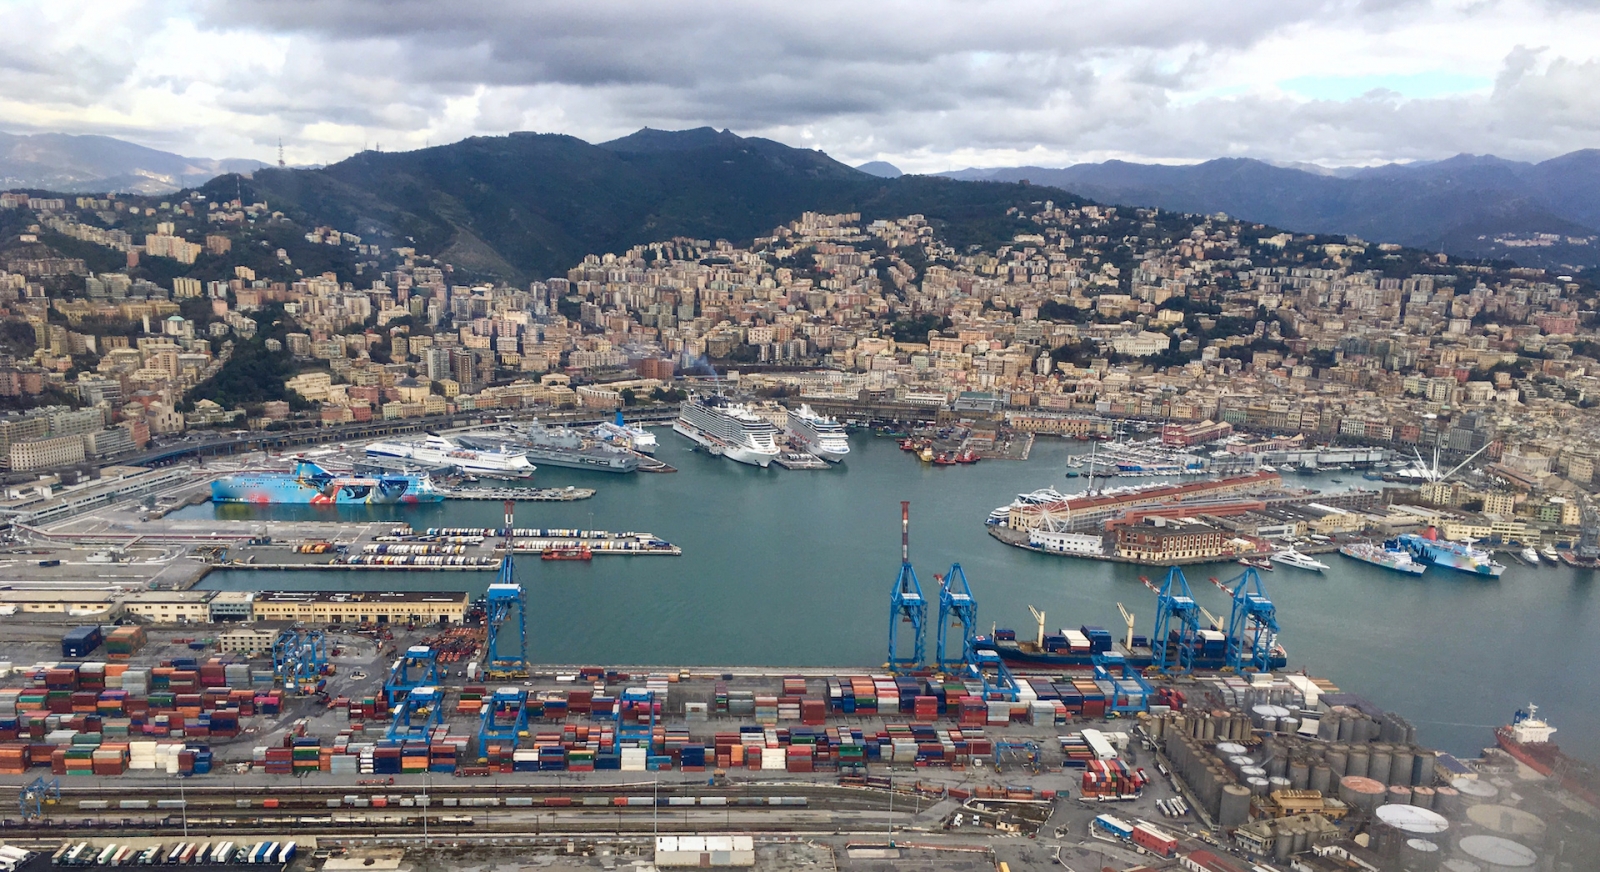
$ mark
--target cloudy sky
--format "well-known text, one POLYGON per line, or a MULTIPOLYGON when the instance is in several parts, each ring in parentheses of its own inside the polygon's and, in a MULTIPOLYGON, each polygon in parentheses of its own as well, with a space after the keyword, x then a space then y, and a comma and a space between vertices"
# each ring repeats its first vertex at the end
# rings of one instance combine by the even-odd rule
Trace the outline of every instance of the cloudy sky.
POLYGON ((1242 0, 1205 4, 1159 0, 1060 2, 960 0, 689 3, 635 0, 569 2, 361 0, 0 0, 0 29, 9 35, 0 60, 0 131, 104 133, 187 155, 273 159, 280 136, 291 163, 336 161, 367 145, 396 150, 518 130, 566 133, 597 142, 646 126, 669 129, 709 125, 823 150, 850 163, 883 158, 911 171, 1025 164, 1052 166, 1115 158, 1177 163, 1230 155, 1341 165, 1442 158, 1462 151, 1536 160, 1600 144, 1600 5, 1584 0, 1467 0, 1463 2, 1242 0))

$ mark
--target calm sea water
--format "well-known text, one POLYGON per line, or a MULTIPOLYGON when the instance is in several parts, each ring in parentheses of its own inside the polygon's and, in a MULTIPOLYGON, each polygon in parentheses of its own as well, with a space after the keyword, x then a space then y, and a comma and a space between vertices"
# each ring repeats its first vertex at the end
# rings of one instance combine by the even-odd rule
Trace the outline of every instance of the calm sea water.
MULTIPOLYGON (((1136 633, 1149 634, 1156 598, 1137 580, 1154 569, 1040 555, 999 544, 983 531, 988 510, 1036 488, 1082 489, 1085 480, 1063 478, 1066 456, 1086 449, 1077 443, 1043 439, 1026 463, 990 461, 967 467, 933 468, 910 459, 890 439, 856 436, 848 463, 826 472, 765 471, 692 452, 687 441, 662 428, 662 457, 681 470, 678 474, 619 476, 541 467, 539 484, 595 486, 598 496, 579 503, 519 505, 517 526, 650 531, 683 547, 682 557, 598 557, 590 564, 518 559, 518 579, 529 591, 530 656, 544 662, 871 667, 885 661, 889 596, 900 562, 899 500, 912 501, 911 557, 926 595, 936 603, 936 576, 960 562, 980 604, 980 621, 1032 635, 1030 604, 1046 611, 1049 628, 1099 624, 1123 635, 1116 602, 1136 613, 1136 633)), ((1532 700, 1557 727, 1563 748, 1600 759, 1600 601, 1593 572, 1512 565, 1498 582, 1433 570, 1418 580, 1329 554, 1332 570, 1322 575, 1286 568, 1262 575, 1278 612, 1292 667, 1326 678, 1414 721, 1425 743, 1466 755, 1492 743, 1490 729, 1532 700)), ((492 573, 231 572, 212 573, 204 586, 225 589, 344 589, 359 586, 482 591, 492 573)), ((499 503, 450 502, 434 507, 329 509, 198 505, 186 517, 397 519, 417 526, 501 526, 499 503)), ((1227 614, 1227 596, 1207 580, 1237 576, 1236 564, 1219 564, 1186 572, 1198 601, 1219 617, 1227 614)), ((1337 485, 1324 476, 1292 481, 1330 489, 1361 483, 1358 474, 1337 485)))

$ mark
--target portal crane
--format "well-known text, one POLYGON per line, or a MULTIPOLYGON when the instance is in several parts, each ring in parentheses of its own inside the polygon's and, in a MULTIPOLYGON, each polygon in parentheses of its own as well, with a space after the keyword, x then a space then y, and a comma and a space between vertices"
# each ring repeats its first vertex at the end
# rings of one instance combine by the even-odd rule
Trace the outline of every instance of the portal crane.
POLYGON ((528 677, 526 606, 526 595, 521 585, 516 582, 513 556, 514 502, 509 500, 504 502, 506 539, 503 558, 496 581, 488 586, 485 598, 485 621, 487 629, 483 666, 486 677, 503 680, 528 677), (516 614, 515 640, 503 637, 514 609, 516 614))
POLYGON ((1127 633, 1125 639, 1125 650, 1130 653, 1134 650, 1134 637, 1135 615, 1122 605, 1119 601, 1116 605, 1125 623, 1127 629, 1127 633))
POLYGON ((282 629, 274 640, 272 652, 275 678, 286 692, 293 694, 308 694, 317 692, 321 677, 327 670, 327 661, 323 630, 294 627, 282 629))
POLYGON ((1152 642, 1153 664, 1161 672, 1168 675, 1192 673, 1199 642, 1199 607, 1183 573, 1177 566, 1172 566, 1159 590, 1144 579, 1145 583, 1158 594, 1158 605, 1152 642))
POLYGON ((427 739, 435 727, 442 725, 444 718, 444 690, 434 686, 424 686, 411 689, 397 707, 392 710, 392 718, 385 737, 391 740, 427 739))
POLYGON ((19 794, 19 810, 24 821, 42 818, 44 805, 60 803, 61 797, 60 781, 57 777, 47 780, 40 776, 22 788, 19 794))
POLYGON ((909 501, 902 501, 902 564, 892 593, 888 641, 888 669, 897 673, 913 672, 924 667, 926 661, 925 642, 925 625, 927 613, 927 604, 909 558, 909 501), (912 654, 905 657, 899 646, 898 634, 901 623, 908 623, 913 637, 912 654))
POLYGON ((973 645, 977 630, 977 604, 960 563, 954 563, 942 582, 940 589, 939 625, 937 634, 936 657, 936 668, 940 673, 953 674, 964 671, 965 666, 973 662, 973 645), (961 627, 960 652, 957 656, 949 652, 949 631, 956 623, 961 627))
POLYGON ((1270 672, 1279 629, 1274 605, 1265 590, 1261 577, 1255 568, 1251 566, 1234 583, 1232 588, 1219 584, 1222 589, 1231 593, 1232 603, 1226 633, 1226 663, 1238 673, 1248 666, 1262 672, 1270 672))
POLYGON ((527 690, 516 687, 503 687, 495 690, 482 711, 479 736, 479 756, 487 761, 487 749, 491 742, 516 744, 520 736, 528 727, 527 690))
POLYGON ((1042 653, 1044 649, 1044 640, 1046 625, 1046 613, 1036 608, 1030 604, 1028 608, 1036 623, 1036 636, 1034 643, 1037 649, 1042 653))
POLYGON ((385 696, 391 711, 403 699, 418 688, 437 685, 441 679, 436 652, 427 646, 417 645, 409 648, 392 664, 389 678, 384 685, 385 696))

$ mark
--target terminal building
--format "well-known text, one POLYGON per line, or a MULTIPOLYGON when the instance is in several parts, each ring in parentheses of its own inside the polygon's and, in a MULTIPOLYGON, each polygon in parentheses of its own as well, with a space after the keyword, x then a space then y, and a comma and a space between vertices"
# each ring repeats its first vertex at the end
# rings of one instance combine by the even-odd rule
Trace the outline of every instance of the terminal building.
POLYGON ((460 624, 464 622, 469 602, 467 592, 434 592, 412 591, 382 592, 275 591, 257 593, 252 604, 252 614, 255 621, 299 621, 313 624, 378 623, 460 624))

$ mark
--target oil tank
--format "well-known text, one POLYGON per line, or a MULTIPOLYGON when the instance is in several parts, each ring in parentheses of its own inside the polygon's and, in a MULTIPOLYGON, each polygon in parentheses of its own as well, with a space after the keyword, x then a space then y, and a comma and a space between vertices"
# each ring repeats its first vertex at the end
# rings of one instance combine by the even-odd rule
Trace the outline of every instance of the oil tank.
POLYGON ((1347 777, 1352 776, 1365 778, 1369 776, 1370 755, 1366 747, 1352 747, 1349 753, 1349 759, 1346 769, 1347 777))
POLYGON ((1449 823, 1441 816, 1434 812, 1408 805, 1383 805, 1376 809, 1371 827, 1374 849, 1386 856, 1398 856, 1402 845, 1406 840, 1419 838, 1431 840, 1441 840, 1449 829, 1449 823))
POLYGON ((1415 757, 1409 747, 1401 746, 1394 749, 1388 783, 1392 785, 1396 784, 1410 786, 1417 783, 1414 778, 1415 757))
POLYGON ((1348 747, 1342 744, 1331 746, 1326 756, 1328 765, 1334 777, 1341 778, 1348 774, 1348 747))
POLYGON ((1241 785, 1232 784, 1222 787, 1217 824, 1225 829, 1233 829, 1246 823, 1250 806, 1251 790, 1241 785))
POLYGON ((1303 759, 1290 760, 1289 767, 1289 778, 1292 789, 1300 790, 1308 789, 1309 785, 1311 767, 1308 762, 1303 759))
POLYGON ((1401 785, 1391 785, 1388 787, 1387 804, 1411 805, 1412 791, 1410 787, 1401 785))
POLYGON ((1366 811, 1370 813, 1382 805, 1387 787, 1369 778, 1353 775, 1348 775, 1340 780, 1338 798, 1348 806, 1366 811))
POLYGON ((1215 752, 1217 756, 1226 758, 1236 756, 1245 755, 1249 752, 1245 746, 1232 742, 1224 742, 1215 746, 1215 752))
POLYGON ((1511 806, 1486 803, 1466 809, 1466 817, 1470 822, 1494 834, 1514 839, 1535 848, 1543 846, 1547 829, 1546 823, 1536 814, 1511 806))
POLYGON ((1538 857, 1533 849, 1504 837, 1480 834, 1464 837, 1457 844, 1457 854, 1477 864, 1486 872, 1527 872, 1535 867, 1538 857))
POLYGON ((1417 786, 1412 789, 1412 804, 1421 808, 1430 809, 1434 809, 1436 792, 1434 788, 1423 786, 1417 786))
POLYGON ((1245 780, 1245 784, 1248 788, 1251 795, 1256 796, 1264 796, 1269 792, 1270 784, 1269 779, 1262 777, 1250 777, 1245 780))
POLYGON ((1331 768, 1325 764, 1318 764, 1311 769, 1309 783, 1309 789, 1320 791, 1326 796, 1329 792, 1330 786, 1333 782, 1331 768))
POLYGON ((1387 785, 1391 783, 1389 776, 1392 762, 1392 749, 1390 745, 1384 744, 1374 744, 1370 749, 1367 777, 1387 785))
POLYGON ((1469 807, 1481 804, 1494 802, 1498 795, 1499 791, 1495 786, 1479 779, 1459 778, 1452 781, 1451 786, 1460 793, 1463 807, 1469 807))
POLYGON ((1460 792, 1450 786, 1440 786, 1435 788, 1434 809, 1447 817, 1454 818, 1458 817, 1463 813, 1464 807, 1460 792))
POLYGON ((1399 857, 1401 868, 1407 872, 1437 872, 1440 867, 1442 852, 1439 845, 1425 839, 1411 838, 1402 843, 1399 857))

